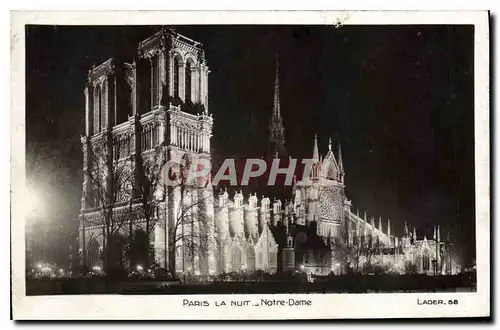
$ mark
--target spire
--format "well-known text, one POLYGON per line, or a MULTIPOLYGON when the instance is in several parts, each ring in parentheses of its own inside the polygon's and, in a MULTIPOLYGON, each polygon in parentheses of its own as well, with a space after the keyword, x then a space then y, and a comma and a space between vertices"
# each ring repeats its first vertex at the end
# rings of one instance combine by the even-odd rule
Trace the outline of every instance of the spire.
POLYGON ((437 242, 440 242, 440 227, 438 224, 437 231, 437 242))
POLYGON ((383 218, 379 217, 379 221, 378 226, 379 231, 382 232, 382 219, 383 218))
POLYGON ((374 220, 374 217, 371 217, 370 223, 372 227, 372 231, 375 227, 374 220))
POLYGON ((285 148, 284 129, 283 122, 280 110, 280 101, 279 70, 278 55, 276 61, 276 73, 274 87, 274 92, 273 109, 272 114, 270 119, 269 132, 270 136, 269 136, 272 147, 271 154, 275 154, 277 152, 282 156, 286 153, 285 148))
POLYGON ((405 220, 404 231, 405 236, 408 236, 409 234, 408 225, 407 227, 407 223, 405 220))
POLYGON ((281 120, 280 107, 280 97, 279 92, 280 94, 279 77, 279 58, 277 54, 276 59, 276 71, 275 75, 274 94, 273 113, 273 117, 280 118, 281 120))
POLYGON ((330 136, 329 141, 328 148, 330 152, 332 149, 332 140, 330 136))
POLYGON ((388 218, 387 223, 387 234, 390 238, 391 234, 390 221, 390 218, 388 218))
POLYGON ((344 173, 343 161, 342 156, 341 145, 339 142, 338 147, 338 151, 339 167, 341 172, 344 173))
POLYGON ((314 141, 313 154, 312 158, 314 163, 320 162, 319 161, 319 152, 318 147, 317 134, 315 134, 314 141))
POLYGON ((415 242, 417 238, 416 232, 416 228, 414 226, 413 231, 413 238, 415 242))

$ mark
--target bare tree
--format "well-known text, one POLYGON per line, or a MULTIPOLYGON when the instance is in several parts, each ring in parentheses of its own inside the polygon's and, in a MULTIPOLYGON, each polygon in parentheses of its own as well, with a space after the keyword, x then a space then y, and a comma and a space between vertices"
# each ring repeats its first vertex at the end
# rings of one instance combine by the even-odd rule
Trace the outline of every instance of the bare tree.
POLYGON ((165 149, 160 145, 145 153, 139 157, 138 168, 138 172, 139 178, 138 182, 139 196, 138 195, 141 210, 140 214, 145 223, 146 242, 147 246, 146 248, 147 254, 145 261, 146 268, 149 268, 153 256, 150 247, 150 236, 160 218, 158 215, 158 207, 160 202, 165 201, 167 192, 163 178, 163 172, 167 161, 165 149))
MULTIPOLYGON (((168 219, 167 226, 166 258, 168 262, 170 272, 174 275, 176 271, 176 253, 181 253, 183 271, 187 271, 190 267, 193 271, 198 257, 201 265, 208 257, 208 252, 214 239, 213 202, 213 194, 208 176, 195 178, 191 177, 193 166, 197 166, 198 162, 193 162, 192 156, 186 156, 177 165, 168 164, 165 148, 160 145, 155 148, 142 154, 138 162, 138 174, 139 178, 137 186, 138 192, 137 200, 139 207, 134 209, 131 204, 129 214, 134 218, 129 225, 129 232, 132 236, 132 222, 144 222, 145 240, 147 255, 144 259, 148 268, 153 260, 153 254, 150 248, 150 237, 162 216, 168 219), (164 213, 160 209, 163 203, 164 213)), ((207 264, 199 267, 206 268, 207 264)))
POLYGON ((337 260, 341 262, 345 270, 350 268, 357 273, 363 271, 371 272, 373 265, 373 257, 380 254, 381 250, 381 244, 378 238, 371 235, 361 236, 354 235, 350 241, 349 238, 345 233, 345 229, 342 230, 345 240, 337 240, 335 248, 337 260))
POLYGON ((367 236, 367 238, 366 242, 364 245, 362 249, 362 254, 364 257, 366 261, 364 268, 365 272, 372 272, 373 268, 374 268, 373 261, 373 257, 377 255, 380 255, 381 244, 378 236, 374 236, 371 234, 367 236))
POLYGON ((353 239, 352 243, 349 248, 350 253, 351 263, 355 272, 358 273, 360 272, 360 264, 364 251, 364 236, 354 236, 353 239))
POLYGON ((351 245, 349 241, 348 232, 346 226, 341 226, 340 231, 340 237, 336 237, 328 240, 332 242, 333 252, 334 263, 340 263, 343 273, 347 273, 350 268, 351 268, 351 264, 353 260, 351 245))
POLYGON ((120 253, 123 251, 117 251, 118 245, 123 245, 119 233, 125 223, 130 219, 127 210, 127 202, 130 201, 132 188, 130 184, 134 173, 127 163, 127 159, 113 159, 111 152, 111 144, 109 135, 91 143, 90 148, 90 160, 87 167, 84 171, 90 185, 89 194, 85 194, 86 203, 92 206, 93 216, 88 216, 84 215, 84 223, 100 227, 102 228, 103 242, 103 264, 105 269, 110 266, 109 262, 113 254, 120 253))
POLYGON ((372 257, 370 248, 371 240, 368 239, 368 236, 358 236, 356 231, 349 231, 347 223, 341 227, 341 239, 336 240, 336 252, 337 258, 342 264, 345 271, 346 272, 350 270, 358 274, 361 270, 362 262, 372 257))
POLYGON ((170 273, 176 274, 176 253, 181 253, 183 272, 194 272, 197 264, 196 260, 198 257, 199 271, 202 273, 208 269, 208 263, 209 253, 215 246, 215 232, 213 215, 210 209, 213 204, 213 190, 206 187, 179 185, 170 191, 177 191, 171 195, 180 196, 180 198, 173 208, 172 217, 169 226, 169 245, 171 249, 169 256, 170 273))

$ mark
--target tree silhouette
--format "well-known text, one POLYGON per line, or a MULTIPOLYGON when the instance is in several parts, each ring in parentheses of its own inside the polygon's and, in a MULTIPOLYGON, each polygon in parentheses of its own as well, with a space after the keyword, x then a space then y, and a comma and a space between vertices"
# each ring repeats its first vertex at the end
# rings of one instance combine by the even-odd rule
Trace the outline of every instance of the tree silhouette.
POLYGON ((209 254, 215 247, 215 232, 213 215, 210 209, 213 204, 213 192, 211 188, 192 186, 182 184, 171 189, 171 194, 176 200, 172 209, 172 217, 168 226, 170 251, 169 256, 170 273, 176 274, 176 256, 181 258, 181 266, 183 272, 194 272, 207 273, 209 265, 208 264, 209 254), (200 269, 194 269, 198 263, 200 269))
POLYGON ((146 254, 142 258, 147 269, 153 262, 153 251, 151 247, 151 235, 156 227, 164 220, 163 226, 167 226, 167 235, 165 247, 166 251, 165 259, 172 274, 176 273, 176 260, 182 260, 181 264, 183 272, 188 270, 195 271, 196 258, 200 260, 200 272, 206 270, 208 265, 204 264, 208 257, 208 250, 213 248, 212 243, 214 234, 213 215, 213 193, 208 176, 200 177, 193 176, 194 167, 199 165, 195 155, 185 153, 178 162, 174 160, 167 161, 166 150, 160 145, 153 149, 142 153, 138 160, 138 195, 133 206, 131 202, 129 213, 133 219, 129 225, 130 244, 132 244, 132 226, 136 227, 142 223, 141 229, 145 234, 142 243, 146 245, 139 250, 146 254))
POLYGON ((166 200, 166 195, 167 191, 164 185, 163 174, 167 160, 165 150, 161 144, 153 149, 146 152, 138 156, 138 173, 139 177, 138 184, 138 199, 140 206, 140 211, 139 213, 145 224, 144 230, 146 234, 144 244, 146 245, 144 251, 146 254, 144 260, 144 267, 149 268, 153 258, 153 252, 151 248, 150 236, 160 218, 158 210, 159 204, 166 200))
POLYGON ((335 249, 334 256, 342 265, 344 272, 347 272, 350 268, 357 273, 362 272, 370 272, 374 269, 373 262, 373 257, 381 254, 381 243, 378 236, 368 235, 354 235, 350 241, 347 234, 347 230, 344 225, 341 229, 342 239, 335 240, 335 249))
POLYGON ((104 136, 97 140, 90 143, 88 147, 92 149, 89 151, 90 159, 87 166, 84 170, 84 174, 87 176, 90 187, 84 194, 85 202, 90 206, 83 214, 83 222, 84 226, 95 226, 102 229, 103 243, 103 264, 105 269, 112 265, 110 263, 116 264, 118 260, 116 260, 118 253, 116 252, 119 247, 123 247, 122 237, 118 233, 130 219, 127 204, 130 200, 132 191, 131 180, 133 176, 133 171, 127 159, 123 160, 115 159, 111 158, 111 151, 112 145, 110 132, 106 132, 104 136), (88 216, 86 213, 92 213, 88 216))

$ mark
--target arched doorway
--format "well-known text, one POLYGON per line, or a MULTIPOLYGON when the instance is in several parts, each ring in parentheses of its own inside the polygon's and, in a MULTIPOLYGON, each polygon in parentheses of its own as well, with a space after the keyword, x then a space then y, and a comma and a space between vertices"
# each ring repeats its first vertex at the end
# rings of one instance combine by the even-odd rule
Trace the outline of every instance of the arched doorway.
POLYGON ((84 260, 84 264, 87 264, 88 267, 92 268, 96 266, 102 267, 102 249, 95 236, 91 236, 91 237, 88 242, 87 246, 86 257, 85 255, 86 260, 84 260))

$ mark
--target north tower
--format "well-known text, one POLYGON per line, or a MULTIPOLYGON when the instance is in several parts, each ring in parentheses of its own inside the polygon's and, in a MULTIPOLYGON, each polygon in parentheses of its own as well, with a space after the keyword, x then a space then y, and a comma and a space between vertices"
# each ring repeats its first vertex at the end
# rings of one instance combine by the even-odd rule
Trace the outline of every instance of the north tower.
POLYGON ((84 175, 80 221, 80 251, 82 264, 87 266, 100 265, 107 268, 115 264, 134 266, 130 256, 138 231, 143 232, 147 257, 134 262, 149 265, 155 262, 173 273, 188 272, 195 274, 209 274, 215 269, 211 247, 213 235, 213 211, 212 190, 208 175, 204 182, 186 182, 181 174, 197 159, 203 158, 209 161, 213 119, 208 110, 208 78, 209 70, 201 43, 185 37, 171 29, 162 28, 159 32, 139 43, 134 61, 129 63, 113 58, 90 70, 85 90, 85 135, 81 138, 84 157, 84 175))

